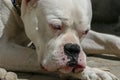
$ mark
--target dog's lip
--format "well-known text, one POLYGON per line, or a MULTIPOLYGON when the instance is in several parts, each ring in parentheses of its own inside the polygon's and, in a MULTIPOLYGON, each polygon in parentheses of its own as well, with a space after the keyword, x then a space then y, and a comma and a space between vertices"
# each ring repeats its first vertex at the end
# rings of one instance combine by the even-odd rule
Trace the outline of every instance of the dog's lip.
MULTIPOLYGON (((62 67, 61 67, 55 70, 58 71, 63 72, 63 70, 67 72, 64 73, 68 73, 71 72, 73 68, 66 66, 62 67)), ((41 63, 41 70, 44 71, 50 71, 48 70, 47 70, 41 63)))
POLYGON ((74 73, 78 73, 83 71, 85 68, 85 66, 79 65, 77 65, 77 66, 73 68, 72 72, 74 73))
POLYGON ((64 67, 59 68, 59 71, 64 73, 68 73, 72 72, 73 68, 73 67, 64 66, 64 67))
MULTIPOLYGON (((56 70, 57 71, 63 72, 66 73, 71 73, 69 72, 77 73, 82 72, 85 68, 85 66, 79 65, 78 65, 74 67, 64 66, 56 70)), ((45 67, 41 65, 41 69, 44 71, 48 71, 45 67)))
POLYGON ((78 66, 72 67, 66 66, 59 69, 59 71, 62 71, 62 73, 64 69, 64 73, 71 73, 71 72, 76 73, 82 72, 85 68, 85 66, 80 65, 76 65, 78 66), (65 72, 65 71, 66 71, 67 72, 65 72))
POLYGON ((41 70, 47 72, 55 72, 59 70, 60 68, 53 70, 49 70, 46 68, 41 64, 41 70))

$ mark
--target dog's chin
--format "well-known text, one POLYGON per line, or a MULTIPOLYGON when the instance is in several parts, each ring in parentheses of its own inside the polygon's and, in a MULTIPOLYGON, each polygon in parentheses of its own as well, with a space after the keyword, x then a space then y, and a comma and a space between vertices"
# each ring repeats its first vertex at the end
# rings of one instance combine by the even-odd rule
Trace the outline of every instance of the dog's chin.
POLYGON ((62 73, 71 73, 73 69, 72 67, 66 67, 68 66, 61 68, 58 70, 62 73))
POLYGON ((58 70, 62 73, 77 73, 82 72, 85 68, 86 67, 78 66, 74 67, 70 67, 66 66, 67 67, 64 67, 58 70))
POLYGON ((63 67, 57 69, 51 70, 48 69, 43 66, 41 66, 43 71, 52 72, 59 72, 67 74, 68 73, 77 73, 81 72, 86 68, 82 66, 71 67, 67 66, 63 67))

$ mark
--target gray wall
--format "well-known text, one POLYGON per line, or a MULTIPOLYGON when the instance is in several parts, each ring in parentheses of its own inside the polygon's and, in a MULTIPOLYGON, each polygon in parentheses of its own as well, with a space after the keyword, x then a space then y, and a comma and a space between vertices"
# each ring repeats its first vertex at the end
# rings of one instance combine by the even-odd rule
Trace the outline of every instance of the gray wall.
POLYGON ((120 17, 119 19, 120 13, 120 0, 91 0, 92 2, 93 14, 92 25, 92 29, 97 31, 100 32, 109 33, 113 34, 118 35, 120 36, 120 17))

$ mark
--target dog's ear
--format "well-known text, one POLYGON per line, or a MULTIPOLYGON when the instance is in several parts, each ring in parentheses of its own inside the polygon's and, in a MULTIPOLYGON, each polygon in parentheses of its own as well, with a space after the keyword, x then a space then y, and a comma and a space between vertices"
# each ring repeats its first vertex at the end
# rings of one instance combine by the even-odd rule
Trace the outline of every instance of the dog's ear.
POLYGON ((28 7, 26 6, 35 7, 35 5, 38 3, 36 2, 40 0, 22 0, 22 2, 21 6, 28 7))
POLYGON ((30 0, 25 0, 26 1, 26 5, 30 0))
POLYGON ((21 15, 25 15, 23 14, 25 13, 27 9, 31 9, 35 7, 36 7, 37 3, 37 1, 40 1, 38 0, 22 0, 21 7, 21 15))
POLYGON ((25 0, 25 4, 28 5, 28 3, 31 7, 35 5, 38 0, 25 0))

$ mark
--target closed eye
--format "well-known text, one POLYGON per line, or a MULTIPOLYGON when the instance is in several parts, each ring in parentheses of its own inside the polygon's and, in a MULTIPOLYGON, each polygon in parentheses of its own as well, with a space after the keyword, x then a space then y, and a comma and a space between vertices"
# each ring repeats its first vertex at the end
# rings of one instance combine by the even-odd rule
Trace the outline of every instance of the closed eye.
POLYGON ((90 29, 88 29, 84 31, 79 33, 79 37, 81 38, 86 36, 88 34, 89 30, 90 29))
POLYGON ((50 27, 54 34, 58 36, 62 33, 63 29, 63 25, 59 24, 49 24, 50 27))
POLYGON ((88 29, 82 33, 84 34, 85 36, 89 31, 89 29, 88 29))
POLYGON ((62 30, 62 25, 56 24, 50 24, 50 27, 54 30, 62 30))

